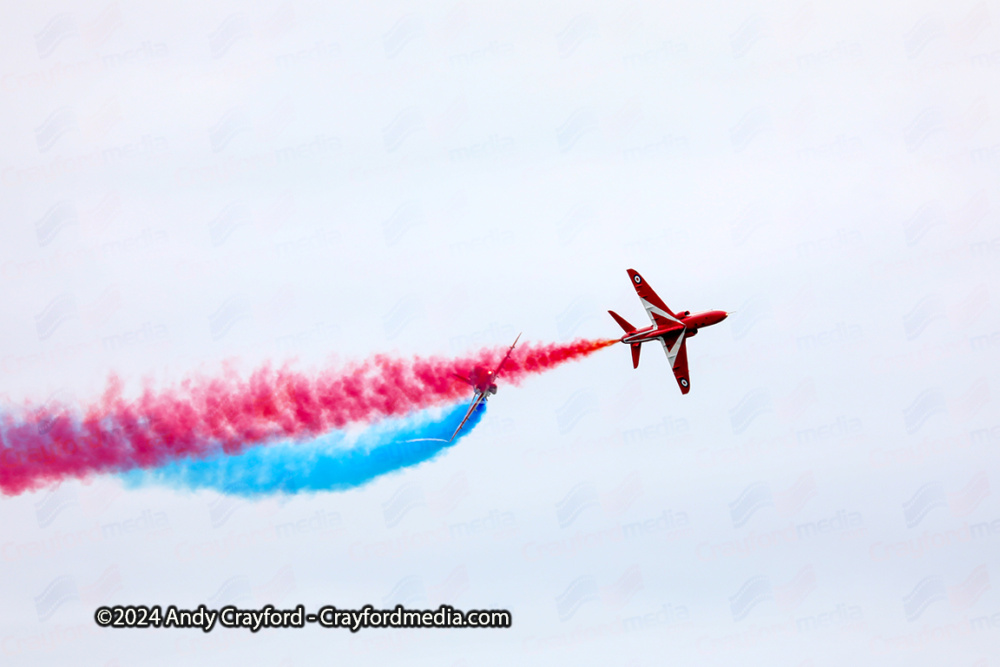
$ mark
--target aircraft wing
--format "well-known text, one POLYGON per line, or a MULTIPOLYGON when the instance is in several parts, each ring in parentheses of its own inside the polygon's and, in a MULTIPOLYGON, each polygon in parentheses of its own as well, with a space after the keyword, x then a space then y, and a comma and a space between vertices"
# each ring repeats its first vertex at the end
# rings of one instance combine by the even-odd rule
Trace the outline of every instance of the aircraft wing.
POLYGON ((484 401, 486 396, 486 392, 477 392, 468 410, 463 419, 455 431, 449 442, 453 441, 464 426, 472 414, 476 409, 480 403, 484 401))
POLYGON ((673 323, 680 325, 680 321, 677 317, 658 296, 655 292, 634 269, 628 269, 628 274, 640 300, 655 326, 667 326, 673 323))
POLYGON ((665 336, 660 339, 672 368, 677 382, 683 395, 690 391, 690 385, 686 347, 686 343, 685 330, 673 334, 665 336))
POLYGON ((498 376, 503 366, 509 358, 512 352, 518 341, 521 334, 519 333, 514 342, 510 347, 507 352, 505 356, 501 361, 496 368, 494 372, 494 377, 498 376))

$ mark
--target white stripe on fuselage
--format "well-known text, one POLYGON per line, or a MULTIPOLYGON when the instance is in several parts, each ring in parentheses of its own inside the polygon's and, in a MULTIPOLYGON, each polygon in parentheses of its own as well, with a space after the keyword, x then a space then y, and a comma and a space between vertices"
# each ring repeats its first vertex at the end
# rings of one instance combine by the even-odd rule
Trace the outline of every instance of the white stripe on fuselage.
POLYGON ((680 349, 686 335, 686 326, 679 329, 672 329, 662 333, 652 334, 655 330, 638 333, 632 336, 626 336, 622 338, 622 342, 629 344, 650 342, 656 340, 661 342, 669 361, 672 369, 675 365, 675 361, 680 349), (677 338, 672 347, 668 346, 666 342, 665 337, 674 333, 678 333, 677 338))
POLYGON ((663 336, 685 331, 686 327, 681 322, 681 326, 668 329, 660 327, 652 327, 627 334, 621 339, 623 343, 641 343, 648 342, 662 338, 663 336))

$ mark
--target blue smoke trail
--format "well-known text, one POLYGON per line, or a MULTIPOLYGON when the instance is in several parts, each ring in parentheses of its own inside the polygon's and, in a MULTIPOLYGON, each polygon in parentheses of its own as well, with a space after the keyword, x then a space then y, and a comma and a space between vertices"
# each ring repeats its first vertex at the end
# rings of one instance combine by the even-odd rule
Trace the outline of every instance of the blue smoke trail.
POLYGON ((308 442, 286 442, 257 446, 235 455, 218 454, 211 458, 182 460, 155 469, 130 471, 122 476, 127 486, 136 487, 155 483, 190 489, 214 489, 225 493, 245 496, 330 490, 343 490, 358 487, 380 476, 430 460, 457 442, 477 425, 486 410, 482 402, 453 442, 447 442, 469 408, 466 403, 457 405, 436 417, 427 412, 401 419, 388 420, 367 429, 352 443, 343 432, 336 432, 308 442))

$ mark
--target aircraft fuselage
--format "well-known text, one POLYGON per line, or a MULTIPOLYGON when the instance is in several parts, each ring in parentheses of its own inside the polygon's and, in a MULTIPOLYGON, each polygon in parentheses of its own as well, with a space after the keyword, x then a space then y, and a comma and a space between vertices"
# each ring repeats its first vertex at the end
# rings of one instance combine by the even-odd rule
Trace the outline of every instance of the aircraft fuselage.
POLYGON ((483 393, 496 394, 497 388, 495 381, 495 375, 494 371, 476 366, 469 375, 470 384, 474 387, 477 392, 483 393))
POLYGON ((624 334, 621 338, 621 342, 628 344, 649 342, 660 338, 669 333, 682 329, 687 329, 686 337, 690 337, 696 334, 698 329, 716 324, 727 318, 727 312, 719 310, 715 310, 694 314, 686 314, 680 318, 678 323, 671 322, 669 326, 651 326, 624 334))

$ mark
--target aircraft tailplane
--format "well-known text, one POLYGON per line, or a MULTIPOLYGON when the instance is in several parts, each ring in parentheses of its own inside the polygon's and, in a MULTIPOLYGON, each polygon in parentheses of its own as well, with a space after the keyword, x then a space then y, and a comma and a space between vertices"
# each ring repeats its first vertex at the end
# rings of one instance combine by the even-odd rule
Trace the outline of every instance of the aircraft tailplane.
POLYGON ((638 368, 641 349, 641 343, 631 343, 631 350, 633 365, 634 369, 638 368))
POLYGON ((609 310, 609 313, 613 318, 622 328, 626 333, 633 333, 636 329, 629 323, 623 318, 613 311, 609 310))

